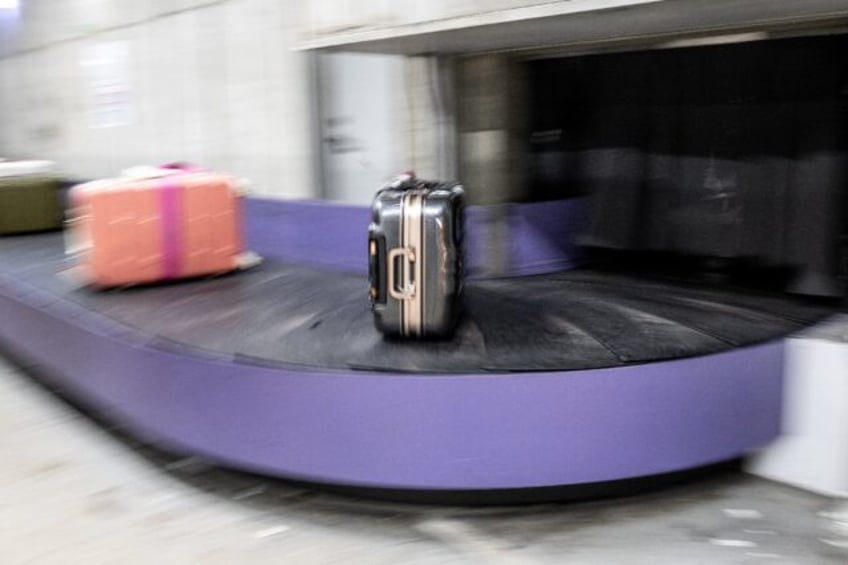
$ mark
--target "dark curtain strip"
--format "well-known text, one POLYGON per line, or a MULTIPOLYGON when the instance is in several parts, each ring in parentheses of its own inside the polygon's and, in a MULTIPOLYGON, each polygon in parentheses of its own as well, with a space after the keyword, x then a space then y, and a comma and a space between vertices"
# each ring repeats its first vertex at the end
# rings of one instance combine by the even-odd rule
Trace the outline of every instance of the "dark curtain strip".
POLYGON ((597 248, 644 252, 665 252, 702 257, 753 260, 763 265, 790 267, 797 272, 792 289, 813 294, 833 294, 839 234, 843 232, 846 196, 846 116, 848 36, 828 36, 741 44, 543 60, 530 63, 531 91, 531 199, 547 199, 589 194, 592 214, 581 242, 597 248))

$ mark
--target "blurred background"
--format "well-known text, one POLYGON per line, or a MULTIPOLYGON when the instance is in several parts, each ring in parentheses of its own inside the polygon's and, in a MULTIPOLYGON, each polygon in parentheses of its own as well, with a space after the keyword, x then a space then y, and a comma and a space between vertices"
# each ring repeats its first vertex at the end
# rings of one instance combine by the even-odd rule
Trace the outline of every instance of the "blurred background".
MULTIPOLYGON (((474 275, 507 276, 518 231, 532 229, 534 246, 556 250, 543 257, 648 271, 692 281, 720 282, 829 300, 843 311, 848 283, 848 0, 320 0, 0 0, 0 157, 51 160, 68 182, 109 177, 130 166, 185 161, 250 180, 252 197, 280 201, 312 199, 366 207, 385 178, 408 169, 425 178, 461 180, 475 209, 474 275)), ((503 508, 424 507, 359 500, 207 466, 193 458, 173 457, 101 429, 24 377, 20 365, 2 363, 3 458, 0 493, 13 503, 0 506, 0 560, 11 563, 102 563, 154 559, 158 544, 175 554, 174 563, 282 562, 463 563, 611 562, 738 563, 848 563, 848 457, 847 324, 843 314, 792 345, 788 365, 787 428, 800 434, 746 467, 750 472, 795 486, 786 486, 725 468, 702 483, 610 501, 503 508)))
MULTIPOLYGON (((251 179, 256 194, 276 198, 318 198, 357 204, 369 203, 376 185, 399 170, 413 169, 424 178, 462 179, 473 205, 589 197, 592 207, 580 243, 603 250, 663 253, 735 261, 731 267, 780 279, 791 291, 836 296, 845 271, 845 76, 839 63, 847 48, 841 31, 843 3, 836 0, 698 3, 686 0, 441 2, 228 0, 136 3, 87 0, 61 1, 8 2, 0 11, 2 121, 0 147, 7 159, 36 156, 58 162, 62 174, 79 179, 101 178, 132 165, 184 160, 251 179)), ((493 226, 490 235, 493 270, 507 234, 493 226)))

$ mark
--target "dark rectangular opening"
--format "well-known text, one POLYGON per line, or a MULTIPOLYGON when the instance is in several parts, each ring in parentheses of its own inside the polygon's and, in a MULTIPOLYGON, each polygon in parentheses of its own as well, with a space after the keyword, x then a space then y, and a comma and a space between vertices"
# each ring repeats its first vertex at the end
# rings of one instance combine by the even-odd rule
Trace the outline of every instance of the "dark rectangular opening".
POLYGON ((542 200, 588 195, 591 212, 580 242, 594 252, 590 256, 654 267, 673 264, 682 269, 704 264, 721 265, 761 285, 812 295, 844 295, 848 263, 846 164, 848 137, 848 35, 839 35, 763 41, 737 44, 546 59, 528 62, 530 90, 530 198, 542 200))

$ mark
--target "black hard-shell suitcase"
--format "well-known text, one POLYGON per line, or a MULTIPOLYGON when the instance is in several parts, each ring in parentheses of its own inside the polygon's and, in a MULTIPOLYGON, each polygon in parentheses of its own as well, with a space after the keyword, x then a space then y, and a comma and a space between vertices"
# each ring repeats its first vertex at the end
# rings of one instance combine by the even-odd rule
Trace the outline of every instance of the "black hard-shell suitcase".
POLYGON ((464 197, 463 188, 459 184, 421 181, 405 174, 377 192, 372 205, 372 222, 369 228, 369 270, 371 302, 376 328, 385 334, 406 337, 448 337, 455 327, 460 311, 463 282, 463 217, 464 197))

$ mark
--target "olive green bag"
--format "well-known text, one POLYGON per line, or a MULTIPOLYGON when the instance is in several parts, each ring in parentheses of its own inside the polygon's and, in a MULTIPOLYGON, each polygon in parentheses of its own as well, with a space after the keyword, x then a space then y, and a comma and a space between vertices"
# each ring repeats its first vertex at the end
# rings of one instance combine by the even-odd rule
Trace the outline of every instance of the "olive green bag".
POLYGON ((59 179, 49 176, 15 176, 11 177, 0 177, 0 234, 9 234, 57 229, 62 226, 63 216, 60 204, 59 179))

